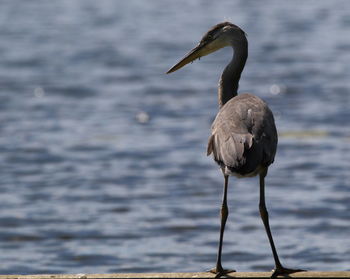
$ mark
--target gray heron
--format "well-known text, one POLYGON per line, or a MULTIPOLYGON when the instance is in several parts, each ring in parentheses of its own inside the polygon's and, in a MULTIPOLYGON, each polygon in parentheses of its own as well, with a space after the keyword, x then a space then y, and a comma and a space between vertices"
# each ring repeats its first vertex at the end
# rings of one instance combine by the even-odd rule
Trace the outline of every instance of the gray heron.
POLYGON ((259 210, 269 241, 275 263, 275 268, 272 274, 273 278, 278 276, 301 271, 301 269, 291 269, 283 267, 279 259, 270 228, 268 214, 265 202, 265 179, 269 166, 273 163, 277 146, 278 138, 273 114, 265 102, 258 97, 248 93, 238 95, 237 92, 240 78, 248 56, 248 43, 245 32, 237 26, 229 22, 224 22, 216 25, 207 32, 196 47, 191 50, 187 55, 166 72, 171 73, 191 62, 227 46, 233 47, 234 56, 223 72, 219 81, 218 92, 219 111, 212 125, 207 148, 207 155, 213 154, 213 158, 221 168, 224 178, 224 185, 221 212, 221 224, 216 266, 211 271, 219 277, 233 271, 223 269, 221 262, 224 230, 228 215, 227 194, 229 176, 241 177, 251 177, 259 175, 260 187, 260 195, 259 210))

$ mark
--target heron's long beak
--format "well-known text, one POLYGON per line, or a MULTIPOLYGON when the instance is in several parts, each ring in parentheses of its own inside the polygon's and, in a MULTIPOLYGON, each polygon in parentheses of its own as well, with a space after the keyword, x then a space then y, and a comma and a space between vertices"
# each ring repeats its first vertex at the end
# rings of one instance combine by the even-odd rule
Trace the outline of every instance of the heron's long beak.
POLYGON ((201 44, 199 44, 194 48, 187 54, 186 54, 184 58, 183 58, 176 64, 166 72, 168 74, 178 70, 179 69, 198 58, 199 58, 208 54, 205 50, 205 45, 201 44))

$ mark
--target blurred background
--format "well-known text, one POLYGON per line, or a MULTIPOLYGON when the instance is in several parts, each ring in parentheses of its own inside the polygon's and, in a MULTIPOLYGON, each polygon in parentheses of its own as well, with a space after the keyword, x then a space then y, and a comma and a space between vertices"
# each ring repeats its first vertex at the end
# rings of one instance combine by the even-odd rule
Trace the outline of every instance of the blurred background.
MULTIPOLYGON (((240 92, 249 91, 263 98, 274 112, 279 133, 279 145, 276 158, 267 178, 267 201, 273 234, 282 262, 289 267, 317 270, 349 270, 350 254, 350 127, 350 1, 252 1, 158 0, 98 1, 86 0, 34 1, 2 0, 0 6, 0 272, 4 274, 54 273, 166 272, 203 271, 215 266, 223 178, 216 164, 205 153, 211 123, 217 112, 217 83, 222 70, 231 58, 232 50, 227 48, 192 64, 171 75, 163 74, 195 45, 210 27, 222 21, 230 21, 242 27, 249 36, 249 57, 240 84, 240 92)), ((238 180, 231 177, 229 193, 230 214, 225 234, 223 267, 246 271, 270 271, 273 267, 273 258, 258 211, 258 178, 238 180)))

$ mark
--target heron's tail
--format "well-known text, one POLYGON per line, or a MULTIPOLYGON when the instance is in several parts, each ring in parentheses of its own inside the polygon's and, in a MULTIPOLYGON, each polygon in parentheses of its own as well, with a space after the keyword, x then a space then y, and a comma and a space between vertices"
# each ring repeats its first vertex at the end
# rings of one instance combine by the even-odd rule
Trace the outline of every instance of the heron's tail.
POLYGON ((215 161, 222 165, 222 164, 229 167, 237 168, 244 164, 246 159, 245 156, 245 152, 251 148, 253 144, 253 136, 249 133, 245 134, 236 134, 230 135, 227 139, 223 139, 216 134, 213 134, 209 137, 207 149, 207 156, 209 156, 212 152, 215 160, 215 161))

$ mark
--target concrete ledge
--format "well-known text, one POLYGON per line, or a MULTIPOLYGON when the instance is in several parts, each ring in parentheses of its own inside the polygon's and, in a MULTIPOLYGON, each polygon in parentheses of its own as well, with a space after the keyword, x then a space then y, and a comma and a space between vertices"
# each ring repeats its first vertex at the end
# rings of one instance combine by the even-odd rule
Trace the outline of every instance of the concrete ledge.
MULTIPOLYGON (((134 273, 102 274, 53 274, 31 275, 0 275, 0 279, 122 279, 124 278, 129 279, 133 279, 137 278, 146 279, 157 278, 155 279, 178 278, 194 278, 198 279, 203 278, 215 278, 215 275, 207 272, 201 272, 197 273, 134 273)), ((277 278, 280 278, 348 278, 350 279, 350 271, 310 271, 306 272, 300 272, 288 275, 289 276, 281 276, 277 278)), ((226 278, 270 278, 272 272, 235 272, 227 275, 226 278)))

